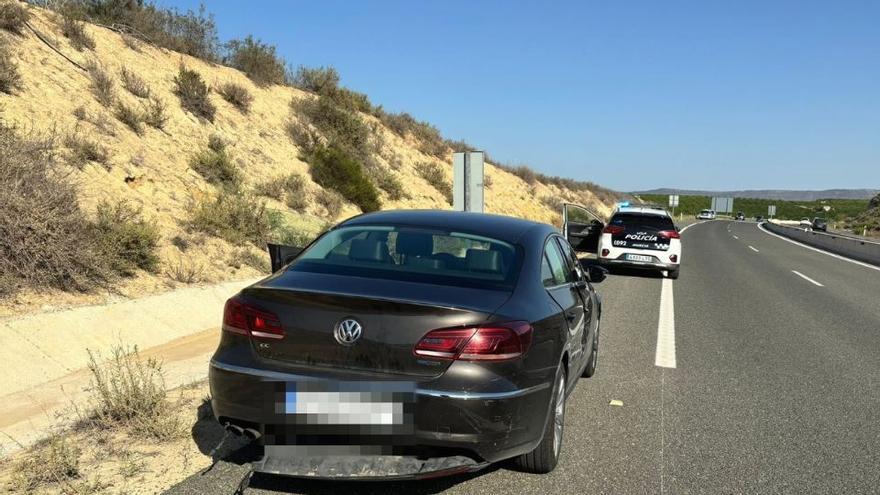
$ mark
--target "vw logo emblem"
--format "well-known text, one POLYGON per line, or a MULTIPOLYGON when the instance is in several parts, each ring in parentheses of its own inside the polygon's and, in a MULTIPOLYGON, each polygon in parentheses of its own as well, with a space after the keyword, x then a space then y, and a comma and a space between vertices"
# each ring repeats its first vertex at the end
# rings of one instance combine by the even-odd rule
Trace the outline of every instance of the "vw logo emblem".
POLYGON ((345 319, 336 324, 334 331, 334 336, 338 343, 347 346, 354 344, 362 335, 362 325, 357 320, 349 318, 350 319, 345 319))

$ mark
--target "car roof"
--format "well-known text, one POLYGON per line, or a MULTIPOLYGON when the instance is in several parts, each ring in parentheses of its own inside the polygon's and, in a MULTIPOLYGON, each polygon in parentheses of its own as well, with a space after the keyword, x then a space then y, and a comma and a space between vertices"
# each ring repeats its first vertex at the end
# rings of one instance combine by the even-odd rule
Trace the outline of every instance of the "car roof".
POLYGON ((369 225, 398 225, 439 229, 447 231, 457 231, 473 233, 509 242, 515 242, 526 232, 531 229, 538 228, 549 232, 557 230, 550 225, 509 216, 472 212, 467 212, 444 210, 386 210, 357 216, 343 222, 338 226, 369 225))
POLYGON ((639 214, 650 215, 662 216, 669 217, 669 213, 664 209, 660 207, 640 206, 628 206, 626 207, 619 207, 615 213, 639 214))

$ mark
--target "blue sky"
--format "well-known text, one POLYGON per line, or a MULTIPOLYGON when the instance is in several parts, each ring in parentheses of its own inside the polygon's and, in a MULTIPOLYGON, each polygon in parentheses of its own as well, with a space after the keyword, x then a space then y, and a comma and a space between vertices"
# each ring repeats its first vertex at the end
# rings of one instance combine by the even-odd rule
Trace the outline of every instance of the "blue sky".
MULTIPOLYGON (((623 2, 321 1, 207 1, 223 40, 251 34, 275 46, 292 65, 334 65, 341 73, 344 85, 368 94, 373 101, 392 111, 406 111, 437 126, 448 137, 467 140, 508 164, 527 163, 542 172, 593 181, 622 191, 664 187, 719 189, 766 188, 807 189, 880 187, 880 1, 631 1, 623 2)), ((198 1, 163 1, 159 4, 198 9, 198 1)))

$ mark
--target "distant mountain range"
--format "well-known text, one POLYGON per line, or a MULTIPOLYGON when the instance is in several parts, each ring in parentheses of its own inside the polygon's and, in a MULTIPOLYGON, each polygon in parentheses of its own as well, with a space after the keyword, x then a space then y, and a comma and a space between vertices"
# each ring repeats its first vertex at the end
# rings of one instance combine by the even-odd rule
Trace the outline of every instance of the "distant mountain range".
POLYGON ((746 198, 787 200, 800 201, 812 201, 822 199, 870 199, 878 193, 878 189, 839 189, 817 190, 754 190, 722 191, 692 190, 668 188, 660 188, 649 190, 633 192, 632 194, 671 194, 705 196, 735 197, 746 198))

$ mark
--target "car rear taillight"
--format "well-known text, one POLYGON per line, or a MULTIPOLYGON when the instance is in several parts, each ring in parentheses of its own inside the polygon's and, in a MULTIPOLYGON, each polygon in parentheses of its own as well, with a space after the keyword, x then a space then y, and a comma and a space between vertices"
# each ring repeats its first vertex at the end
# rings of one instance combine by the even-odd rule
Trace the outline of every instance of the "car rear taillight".
POLYGON ((279 339, 284 338, 284 332, 279 319, 276 315, 243 302, 239 297, 233 297, 227 301, 224 309, 223 330, 228 332, 260 338, 279 339))
POLYGON ((603 229, 603 233, 606 233, 614 235, 620 234, 624 232, 625 228, 621 226, 613 225, 608 225, 603 229))
POLYGON ((680 239, 680 234, 678 231, 674 230, 665 230, 657 232, 657 236, 669 239, 680 239))
POLYGON ((476 327, 453 329, 441 329, 428 332, 416 345, 412 353, 419 357, 442 360, 490 361, 498 361, 514 359, 520 357, 526 353, 531 344, 532 336, 532 327, 528 322, 518 321, 507 323, 483 325, 476 327))
POLYGON ((602 249, 601 251, 601 255, 602 257, 606 257, 610 254, 610 250, 608 249, 602 249))

